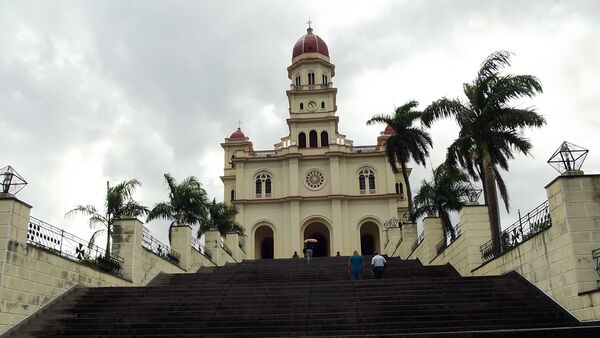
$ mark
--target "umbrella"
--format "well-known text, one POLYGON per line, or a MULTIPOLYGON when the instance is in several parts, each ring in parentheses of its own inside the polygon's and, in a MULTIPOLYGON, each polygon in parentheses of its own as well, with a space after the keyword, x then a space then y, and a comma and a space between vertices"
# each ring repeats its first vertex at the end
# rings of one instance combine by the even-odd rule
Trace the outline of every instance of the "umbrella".
POLYGON ((316 243, 319 241, 313 238, 307 238, 309 239, 305 239, 304 242, 305 243, 316 243))

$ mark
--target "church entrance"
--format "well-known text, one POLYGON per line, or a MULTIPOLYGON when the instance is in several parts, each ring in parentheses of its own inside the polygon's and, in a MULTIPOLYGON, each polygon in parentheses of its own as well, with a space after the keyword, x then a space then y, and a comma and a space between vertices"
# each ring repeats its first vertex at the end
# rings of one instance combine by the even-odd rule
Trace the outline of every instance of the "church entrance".
POLYGON ((373 255, 375 251, 381 252, 380 245, 379 231, 379 227, 375 223, 371 222, 367 222, 362 224, 360 228, 360 233, 361 255, 373 255))
POLYGON ((303 240, 310 238, 316 239, 318 241, 313 247, 313 257, 325 257, 330 256, 330 252, 329 248, 330 244, 330 238, 329 229, 324 224, 317 222, 313 222, 305 228, 303 236, 303 240))
POLYGON ((272 229, 268 226, 264 225, 258 228, 255 232, 255 259, 274 259, 274 238, 272 229))

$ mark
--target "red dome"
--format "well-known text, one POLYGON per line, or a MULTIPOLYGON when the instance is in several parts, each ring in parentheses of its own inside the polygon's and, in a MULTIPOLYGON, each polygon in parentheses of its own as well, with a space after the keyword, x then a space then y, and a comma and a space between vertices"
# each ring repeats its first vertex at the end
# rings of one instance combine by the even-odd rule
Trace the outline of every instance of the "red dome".
POLYGON ((293 49, 293 54, 292 59, 304 53, 316 52, 329 57, 328 48, 324 41, 318 36, 312 33, 312 28, 307 28, 307 34, 301 37, 296 43, 293 49))
POLYGON ((391 135, 396 133, 395 129, 389 125, 388 124, 384 131, 384 135, 385 134, 391 135))
POLYGON ((246 138, 244 134, 239 127, 237 130, 230 135, 229 140, 232 141, 242 141, 246 138))

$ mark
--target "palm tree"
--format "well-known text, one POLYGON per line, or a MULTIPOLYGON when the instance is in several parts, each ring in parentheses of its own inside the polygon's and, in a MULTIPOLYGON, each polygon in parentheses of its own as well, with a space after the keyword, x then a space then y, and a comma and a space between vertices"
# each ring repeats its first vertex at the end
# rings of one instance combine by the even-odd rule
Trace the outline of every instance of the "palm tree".
MULTIPOLYGON (((136 178, 128 181, 124 181, 113 187, 112 188, 107 180, 107 187, 104 213, 101 214, 95 206, 91 205, 79 205, 65 214, 65 216, 70 216, 79 213, 89 217, 89 224, 92 229, 102 225, 106 229, 100 229, 107 232, 107 239, 105 253, 105 257, 110 257, 110 253, 111 249, 110 242, 112 236, 114 225, 116 221, 125 217, 135 217, 149 213, 147 208, 132 199, 132 195, 135 189, 142 184, 136 178)), ((92 242, 99 233, 97 230, 92 237, 92 242)))
POLYGON ((510 104, 512 100, 524 97, 532 97, 542 92, 542 85, 534 76, 526 75, 499 74, 501 69, 510 65, 510 53, 505 51, 497 51, 488 56, 482 64, 474 81, 463 86, 467 101, 443 98, 433 102, 423 113, 422 122, 429 127, 434 120, 452 116, 457 122, 460 128, 459 136, 448 148, 446 163, 450 166, 463 166, 475 180, 482 178, 485 198, 489 215, 493 248, 495 254, 500 254, 500 225, 496 185, 509 211, 508 194, 504 182, 499 173, 498 167, 508 171, 508 160, 514 158, 515 151, 528 155, 532 145, 523 135, 523 128, 528 127, 542 127, 546 120, 532 108, 520 108, 510 104))
POLYGON ((385 148, 387 157, 390 165, 395 174, 399 171, 397 165, 399 163, 406 186, 408 201, 408 209, 411 221, 415 220, 411 189, 406 166, 407 162, 412 158, 417 164, 426 165, 425 159, 429 154, 429 149, 432 145, 432 140, 428 133, 420 128, 417 128, 412 126, 415 121, 421 118, 422 112, 413 109, 418 106, 418 101, 411 101, 395 109, 394 115, 377 115, 368 120, 366 125, 371 125, 375 123, 383 123, 391 127, 395 130, 395 134, 391 135, 386 141, 385 148))
MULTIPOLYGON (((179 184, 169 173, 165 173, 164 176, 169 188, 169 201, 158 203, 151 210, 147 217, 146 223, 159 218, 172 220, 170 228, 177 224, 184 224, 191 225, 201 224, 207 219, 208 213, 208 200, 206 192, 202 187, 197 178, 193 176, 187 178, 179 184)), ((169 241, 171 239, 169 230, 169 241)))
POLYGON ((233 205, 230 205, 224 202, 218 202, 214 199, 208 206, 208 210, 209 216, 205 222, 201 223, 198 232, 197 237, 200 238, 202 234, 212 229, 217 229, 222 236, 232 232, 242 235, 244 234, 244 229, 240 224, 235 221, 235 216, 238 212, 237 208, 233 205))
POLYGON ((431 181, 423 180, 420 188, 414 198, 415 210, 415 216, 420 217, 424 215, 438 215, 441 219, 444 231, 447 238, 448 232, 453 240, 457 238, 450 220, 449 211, 459 211, 464 205, 462 198, 465 196, 469 188, 469 179, 467 174, 461 170, 448 166, 444 163, 435 168, 433 172, 433 177, 431 181))

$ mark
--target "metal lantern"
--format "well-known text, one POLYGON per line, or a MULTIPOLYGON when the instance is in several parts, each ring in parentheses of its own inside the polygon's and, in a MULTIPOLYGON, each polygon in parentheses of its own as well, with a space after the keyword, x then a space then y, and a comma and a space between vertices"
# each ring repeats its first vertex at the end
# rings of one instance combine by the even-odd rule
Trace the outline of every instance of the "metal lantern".
POLYGON ((464 197, 466 197, 467 203, 470 204, 477 204, 479 203, 479 199, 483 191, 483 190, 475 186, 471 183, 470 182, 467 189, 466 189, 464 197))
POLYGON ((11 166, 7 166, 0 169, 0 176, 1 192, 13 195, 15 195, 27 185, 27 183, 22 176, 20 176, 11 166))
POLYGON ((579 174, 582 165, 589 151, 586 149, 568 142, 564 141, 547 162, 549 164, 561 174, 567 174, 575 172, 579 174))

